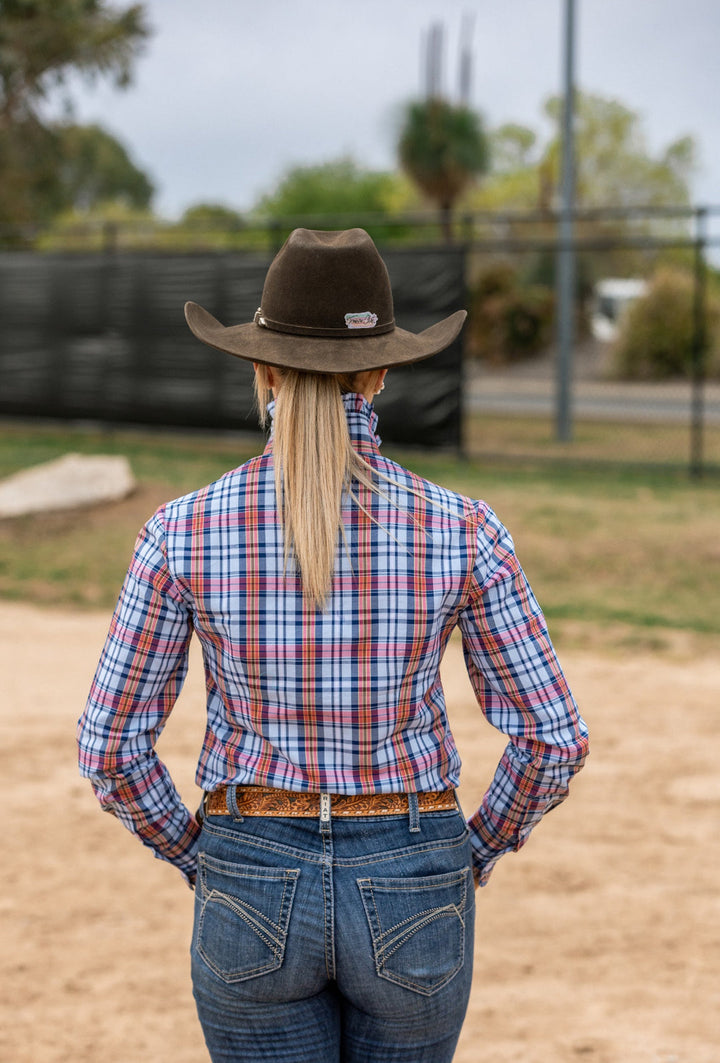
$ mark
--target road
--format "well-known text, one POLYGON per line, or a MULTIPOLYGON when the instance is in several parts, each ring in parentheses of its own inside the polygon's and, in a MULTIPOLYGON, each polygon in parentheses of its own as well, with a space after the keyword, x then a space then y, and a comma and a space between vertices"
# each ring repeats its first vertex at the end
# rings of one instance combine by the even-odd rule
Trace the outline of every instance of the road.
MULTIPOLYGON (((691 420, 692 399, 690 385, 681 382, 649 384, 604 382, 581 380, 574 385, 572 407, 574 415, 590 419, 668 423, 687 423, 691 420)), ((552 379, 530 379, 511 373, 474 373, 468 374, 465 393, 467 407, 471 412, 506 413, 533 416, 553 416, 555 409, 555 385, 552 379)), ((712 383, 705 386, 703 405, 705 424, 720 424, 720 384, 712 383)))

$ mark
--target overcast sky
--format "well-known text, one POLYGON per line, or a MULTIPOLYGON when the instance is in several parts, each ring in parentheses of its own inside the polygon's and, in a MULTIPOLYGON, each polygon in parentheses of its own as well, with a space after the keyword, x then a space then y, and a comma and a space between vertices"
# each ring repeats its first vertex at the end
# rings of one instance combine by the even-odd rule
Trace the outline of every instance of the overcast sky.
MULTIPOLYGON (((74 86, 77 120, 100 122, 125 143, 137 164, 149 174, 157 186, 156 210, 171 218, 198 201, 221 202, 241 211, 249 208, 260 194, 270 190, 288 166, 328 161, 346 152, 372 168, 393 168, 398 109, 420 91, 421 38, 434 21, 446 26, 446 89, 455 97, 462 14, 473 16, 474 73, 471 104, 482 112, 489 127, 513 120, 543 131, 542 101, 561 90, 562 0, 259 0, 148 0, 145 4, 154 33, 136 67, 134 85, 127 91, 74 86)), ((649 147, 655 152, 679 137, 692 133, 700 147, 700 168, 692 186, 696 202, 720 204, 720 119, 719 92, 720 0, 577 0, 577 83, 582 90, 613 97, 642 115, 649 147)))

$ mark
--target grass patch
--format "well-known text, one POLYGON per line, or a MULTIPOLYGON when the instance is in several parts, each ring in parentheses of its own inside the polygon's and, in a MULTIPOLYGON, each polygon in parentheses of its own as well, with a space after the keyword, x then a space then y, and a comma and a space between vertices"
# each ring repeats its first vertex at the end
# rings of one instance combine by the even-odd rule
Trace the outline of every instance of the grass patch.
MULTIPOLYGON (((483 415, 468 418, 466 422, 466 445, 470 454, 519 458, 526 457, 590 463, 661 464, 687 469, 690 463, 691 439, 689 424, 575 420, 572 443, 559 442, 556 438, 554 422, 550 418, 483 415)), ((703 434, 703 462, 720 470, 720 425, 706 425, 703 434)))
MULTIPOLYGON (((571 619, 606 625, 621 623, 644 628, 674 628, 697 632, 720 633, 717 594, 709 593, 720 569, 720 485, 715 481, 695 483, 678 474, 621 469, 575 470, 552 467, 526 469, 509 466, 499 468, 471 461, 466 469, 443 469, 441 482, 489 502, 513 534, 519 556, 550 622, 571 619)), ((415 461, 417 470, 432 477, 432 461, 415 461)))
POLYGON ((257 453, 262 444, 260 435, 234 435, 131 430, 127 429, 41 426, 33 427, 6 424, 0 428, 0 479, 24 468, 57 458, 71 451, 83 454, 123 454, 130 460, 136 477, 141 481, 162 481, 178 494, 191 490, 218 477, 230 468, 257 453))
MULTIPOLYGON (((720 633, 716 588, 720 559, 720 483, 713 479, 692 483, 683 471, 641 470, 628 466, 586 468, 557 464, 501 463, 479 459, 460 461, 446 454, 404 453, 387 446, 384 451, 428 478, 490 503, 513 533, 518 553, 555 634, 580 623, 639 632, 646 643, 662 640, 662 632, 671 629, 710 635, 720 633)), ((128 455, 139 483, 138 492, 122 502, 87 510, 0 521, 0 596, 35 602, 108 608, 114 603, 140 526, 161 502, 201 486, 261 449, 261 437, 90 430, 6 425, 0 431, 0 476, 71 451, 128 455)))

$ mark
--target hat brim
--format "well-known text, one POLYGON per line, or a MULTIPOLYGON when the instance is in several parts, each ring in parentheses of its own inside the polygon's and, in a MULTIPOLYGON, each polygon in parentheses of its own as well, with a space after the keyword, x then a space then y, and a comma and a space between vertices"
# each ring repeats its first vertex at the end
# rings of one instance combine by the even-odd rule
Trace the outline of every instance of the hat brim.
POLYGON ((467 315, 466 310, 460 310, 417 334, 397 327, 391 332, 373 336, 333 338, 293 335, 270 330, 253 322, 225 327, 211 314, 198 304, 190 301, 185 304, 185 318, 193 334, 206 345, 243 359, 264 364, 314 372, 341 373, 395 367, 429 358, 449 346, 459 335, 467 315))

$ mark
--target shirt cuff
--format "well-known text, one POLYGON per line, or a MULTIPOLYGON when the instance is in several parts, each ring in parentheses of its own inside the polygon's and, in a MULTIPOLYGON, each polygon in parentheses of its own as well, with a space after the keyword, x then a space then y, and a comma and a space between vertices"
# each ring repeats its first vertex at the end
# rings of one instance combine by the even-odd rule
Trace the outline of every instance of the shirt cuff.
POLYGON ((520 834, 516 843, 506 845, 500 849, 493 849, 480 838, 471 825, 469 825, 471 841, 473 874, 477 885, 483 887, 487 884, 493 869, 500 858, 507 853, 514 852, 518 850, 524 842, 529 834, 531 828, 524 829, 520 834))
POLYGON ((487 860, 479 861, 474 856, 472 870, 475 884, 481 888, 487 885, 493 869, 502 854, 498 853, 497 855, 487 860))

